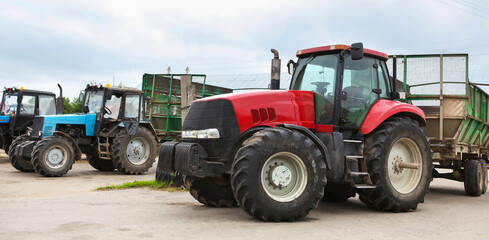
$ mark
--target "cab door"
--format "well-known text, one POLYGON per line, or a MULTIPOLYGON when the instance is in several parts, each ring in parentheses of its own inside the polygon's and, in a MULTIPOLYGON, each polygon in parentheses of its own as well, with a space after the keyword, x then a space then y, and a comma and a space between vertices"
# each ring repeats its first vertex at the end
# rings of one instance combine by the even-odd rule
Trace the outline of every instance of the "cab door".
POLYGON ((139 123, 140 118, 142 118, 140 109, 141 105, 141 96, 138 94, 128 93, 124 95, 123 110, 124 110, 123 117, 123 121, 127 131, 129 135, 133 135, 136 133, 139 123))
POLYGON ((384 65, 385 63, 376 59, 368 57, 365 57, 360 60, 352 60, 350 56, 345 58, 344 66, 341 96, 340 121, 340 127, 344 129, 359 129, 373 104, 380 98, 388 98, 388 84, 384 65))
POLYGON ((19 93, 20 99, 18 99, 18 103, 14 118, 12 123, 11 128, 15 135, 24 133, 28 126, 31 125, 34 118, 37 113, 38 115, 38 99, 35 95, 19 93))

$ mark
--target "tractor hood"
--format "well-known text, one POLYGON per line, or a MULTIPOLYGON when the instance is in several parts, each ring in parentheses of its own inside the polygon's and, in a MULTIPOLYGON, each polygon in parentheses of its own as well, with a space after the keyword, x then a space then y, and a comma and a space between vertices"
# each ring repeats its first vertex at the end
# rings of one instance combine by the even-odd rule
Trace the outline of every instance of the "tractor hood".
POLYGON ((312 91, 286 90, 268 90, 264 91, 260 91, 240 93, 223 94, 202 99, 195 101, 196 105, 201 105, 205 102, 220 100, 226 100, 230 102, 234 110, 240 131, 243 132, 255 126, 274 126, 277 124, 292 124, 305 127, 311 129, 315 129, 314 108, 314 97, 312 91))
POLYGON ((54 131, 56 131, 58 125, 78 125, 82 126, 85 130, 87 136, 93 136, 96 119, 96 114, 68 114, 64 115, 58 115, 36 116, 33 123, 31 136, 38 137, 46 137, 52 135, 54 131))
POLYGON ((10 117, 8 116, 0 116, 0 124, 4 123, 8 123, 10 121, 10 117))

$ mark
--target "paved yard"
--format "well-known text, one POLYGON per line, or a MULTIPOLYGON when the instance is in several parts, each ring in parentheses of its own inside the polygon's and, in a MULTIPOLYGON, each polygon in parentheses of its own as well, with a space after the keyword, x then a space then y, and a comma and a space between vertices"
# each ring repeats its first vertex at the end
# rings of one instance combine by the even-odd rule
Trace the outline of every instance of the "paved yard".
POLYGON ((201 205, 186 192, 155 191, 144 189, 101 191, 93 191, 97 187, 137 180, 149 180, 154 178, 154 166, 148 174, 137 176, 127 176, 116 173, 105 173, 94 170, 85 162, 76 163, 68 174, 59 178, 46 178, 34 173, 22 173, 15 170, 9 163, 7 158, 0 158, 0 239, 157 239, 363 239, 489 239, 489 194, 479 197, 465 197, 462 183, 445 180, 435 180, 424 204, 419 205, 417 211, 406 213, 386 213, 374 211, 366 207, 356 198, 344 203, 322 203, 303 220, 292 223, 265 223, 252 218, 238 207, 227 209, 208 208, 201 205))

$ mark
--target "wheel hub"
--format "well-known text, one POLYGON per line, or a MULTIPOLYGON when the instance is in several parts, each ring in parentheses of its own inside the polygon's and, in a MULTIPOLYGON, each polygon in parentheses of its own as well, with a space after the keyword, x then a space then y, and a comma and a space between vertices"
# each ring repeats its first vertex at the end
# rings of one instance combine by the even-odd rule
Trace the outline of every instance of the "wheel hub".
POLYGON ((398 165, 402 162, 403 162, 402 158, 398 156, 396 156, 393 161, 392 164, 393 165, 392 168, 393 169, 395 174, 401 174, 404 168, 402 168, 398 165))
POLYGON ((48 154, 48 160, 51 164, 56 165, 57 165, 62 162, 63 158, 63 154, 62 151, 56 148, 57 149, 52 149, 48 154))
POLYGON ((130 141, 127 146, 126 153, 128 159, 132 164, 139 165, 145 162, 148 158, 149 154, 150 153, 145 150, 147 149, 149 144, 148 145, 147 141, 141 138, 137 138, 130 141))
POLYGON ((271 185, 280 189, 289 185, 292 179, 292 175, 290 169, 287 167, 283 165, 273 165, 275 166, 270 166, 271 169, 269 170, 268 175, 268 179, 271 185))

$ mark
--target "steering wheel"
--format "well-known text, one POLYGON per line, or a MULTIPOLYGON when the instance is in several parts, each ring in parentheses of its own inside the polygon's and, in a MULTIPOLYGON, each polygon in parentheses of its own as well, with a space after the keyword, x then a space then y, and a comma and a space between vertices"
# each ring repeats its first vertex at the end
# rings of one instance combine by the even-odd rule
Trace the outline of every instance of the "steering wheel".
POLYGON ((106 112, 107 113, 110 115, 112 115, 112 111, 106 106, 105 105, 104 109, 106 112))
POLYGON ((320 94, 324 96, 324 95, 327 91, 327 86, 331 84, 328 82, 312 82, 311 84, 315 85, 317 87, 316 91, 320 94))
POLYGON ((26 111, 24 107, 22 106, 20 106, 20 113, 26 113, 26 111))

